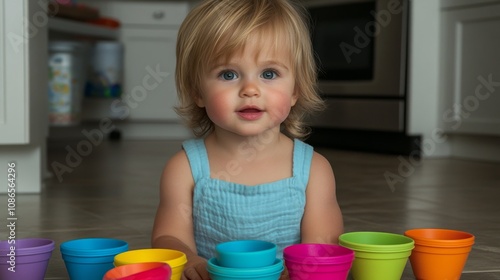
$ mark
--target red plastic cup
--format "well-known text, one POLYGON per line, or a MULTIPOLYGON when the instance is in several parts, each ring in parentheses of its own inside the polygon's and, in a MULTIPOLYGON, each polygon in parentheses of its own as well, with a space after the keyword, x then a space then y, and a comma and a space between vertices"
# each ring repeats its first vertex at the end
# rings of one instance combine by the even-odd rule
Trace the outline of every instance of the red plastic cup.
POLYGON ((329 244, 295 244, 285 248, 283 253, 286 266, 291 280, 303 280, 307 279, 322 280, 346 280, 354 259, 354 251, 339 245, 329 244))
POLYGON ((169 280, 171 276, 172 271, 169 265, 163 262, 152 262, 150 263, 140 263, 128 264, 116 267, 110 270, 104 275, 103 280, 141 280, 145 279, 152 280, 169 280))

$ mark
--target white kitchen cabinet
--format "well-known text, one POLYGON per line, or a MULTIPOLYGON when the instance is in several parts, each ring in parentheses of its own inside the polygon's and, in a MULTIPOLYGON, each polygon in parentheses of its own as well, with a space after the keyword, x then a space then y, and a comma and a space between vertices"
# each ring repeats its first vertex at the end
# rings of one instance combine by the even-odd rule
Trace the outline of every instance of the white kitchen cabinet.
POLYGON ((22 1, 8 1, 0 3, 0 13, 2 20, 0 23, 0 63, 0 144, 28 144, 29 140, 29 129, 28 109, 25 105, 29 99, 29 93, 26 89, 25 78, 27 75, 25 66, 26 56, 26 49, 24 44, 22 35, 26 32, 23 27, 22 22, 22 16, 24 12, 24 5, 22 1))
MULTIPOLYGON (((18 0, 5 0, 0 2, 0 144, 0 165, 3 169, 0 178, 3 182, 7 180, 7 167, 9 163, 15 163, 16 167, 15 188, 18 193, 36 193, 41 191, 42 185, 42 170, 45 170, 45 142, 48 132, 46 87, 47 88, 46 50, 47 34, 47 18, 42 1, 18 0)), ((0 193, 6 192, 7 188, 2 186, 0 193)))
POLYGON ((449 1, 444 1, 442 6, 441 37, 441 100, 440 105, 441 123, 445 132, 453 134, 470 134, 500 136, 500 1, 487 1, 474 5, 467 5, 470 1, 463 0, 454 5, 449 1))
POLYGON ((177 31, 174 29, 149 29, 133 27, 125 27, 121 33, 121 40, 125 47, 126 51, 124 59, 125 72, 124 75, 124 91, 130 107, 130 120, 159 120, 174 121, 179 119, 172 107, 177 104, 177 97, 175 85, 175 54, 177 31))
POLYGON ((452 8, 450 9, 459 8, 463 8, 469 6, 491 4, 498 4, 500 0, 441 0, 440 4, 441 8, 445 9, 452 8))
POLYGON ((116 116, 122 119, 126 118, 128 123, 139 122, 143 123, 152 122, 181 123, 173 108, 177 103, 177 97, 174 78, 175 70, 175 51, 177 32, 190 7, 188 2, 172 1, 96 1, 86 0, 86 4, 99 8, 101 15, 118 19, 121 24, 119 39, 124 45, 124 78, 123 82, 124 88, 121 99, 112 106, 116 116))

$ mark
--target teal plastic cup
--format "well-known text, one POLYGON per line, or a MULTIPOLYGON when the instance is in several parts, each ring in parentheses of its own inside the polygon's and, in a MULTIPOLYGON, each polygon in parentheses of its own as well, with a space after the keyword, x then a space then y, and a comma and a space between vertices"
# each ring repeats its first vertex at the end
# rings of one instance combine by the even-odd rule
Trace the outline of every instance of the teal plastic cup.
POLYGON ((276 259, 272 265, 260 267, 250 268, 237 268, 227 267, 221 266, 218 262, 216 258, 210 258, 207 263, 207 270, 212 280, 279 280, 279 279, 284 268, 283 260, 274 258, 276 259))
POLYGON ((128 250, 128 243, 122 240, 107 238, 84 238, 67 241, 60 245, 60 249, 70 280, 102 280, 107 271, 108 271, 114 268, 114 257, 118 254, 128 250))
POLYGON ((349 248, 355 252, 355 258, 351 270, 352 277, 356 280, 400 280, 404 269, 414 246, 414 242, 411 238, 398 234, 382 232, 352 232, 342 234, 339 238, 339 245, 349 248))
POLYGON ((235 240, 217 244, 215 249, 216 251, 216 257, 218 264, 225 267, 240 268, 255 268, 273 265, 276 259, 277 249, 277 245, 271 242, 259 240, 235 240))

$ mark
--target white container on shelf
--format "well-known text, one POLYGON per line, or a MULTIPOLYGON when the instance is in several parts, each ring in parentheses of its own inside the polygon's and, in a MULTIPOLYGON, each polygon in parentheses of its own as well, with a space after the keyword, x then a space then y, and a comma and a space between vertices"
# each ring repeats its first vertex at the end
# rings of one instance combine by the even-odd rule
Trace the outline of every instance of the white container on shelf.
POLYGON ((49 61, 48 59, 49 73, 48 91, 49 97, 49 120, 51 125, 77 125, 81 120, 81 113, 83 93, 87 74, 87 65, 85 57, 87 52, 88 47, 85 43, 73 41, 53 41, 49 43, 49 61))
POLYGON ((123 44, 116 41, 97 41, 92 50, 92 56, 88 79, 85 91, 85 96, 90 97, 94 97, 115 98, 120 96, 122 92, 123 66, 123 44))

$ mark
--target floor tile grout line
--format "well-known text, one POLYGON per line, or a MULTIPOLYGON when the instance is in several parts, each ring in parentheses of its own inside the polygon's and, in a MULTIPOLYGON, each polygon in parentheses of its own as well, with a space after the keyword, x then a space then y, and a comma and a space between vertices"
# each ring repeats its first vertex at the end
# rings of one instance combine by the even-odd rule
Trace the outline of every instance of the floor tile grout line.
POLYGON ((496 272, 500 273, 500 270, 478 270, 476 271, 463 271, 463 274, 467 274, 482 273, 498 273, 496 272))

